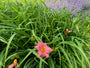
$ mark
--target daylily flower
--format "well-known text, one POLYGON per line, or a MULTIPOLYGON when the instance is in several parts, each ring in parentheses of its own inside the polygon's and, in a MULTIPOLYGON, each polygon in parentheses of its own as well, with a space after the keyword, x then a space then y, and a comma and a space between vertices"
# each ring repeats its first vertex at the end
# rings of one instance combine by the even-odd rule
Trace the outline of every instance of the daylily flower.
POLYGON ((18 62, 17 64, 17 59, 15 59, 13 63, 8 66, 8 68, 13 68, 16 67, 14 68, 19 67, 18 62))
POLYGON ((67 28, 65 33, 68 34, 73 31, 69 31, 67 28))
POLYGON ((34 47, 39 51, 37 52, 40 57, 45 57, 46 55, 46 58, 49 58, 49 54, 48 53, 53 51, 53 49, 52 49, 48 46, 46 45, 48 44, 38 41, 37 46, 34 47))

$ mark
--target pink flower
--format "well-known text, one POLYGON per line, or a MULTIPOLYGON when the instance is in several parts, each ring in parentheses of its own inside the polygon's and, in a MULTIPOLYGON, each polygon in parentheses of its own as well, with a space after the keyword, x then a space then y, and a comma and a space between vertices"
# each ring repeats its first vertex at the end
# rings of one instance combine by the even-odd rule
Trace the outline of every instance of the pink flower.
POLYGON ((19 67, 18 62, 17 64, 17 59, 15 59, 13 63, 8 66, 8 68, 13 68, 16 67, 14 68, 19 67))
POLYGON ((68 34, 73 31, 69 31, 67 28, 65 33, 68 34))
POLYGON ((49 58, 49 54, 48 53, 53 51, 53 49, 52 49, 48 46, 46 45, 48 44, 38 41, 37 46, 34 47, 39 51, 37 52, 40 57, 45 57, 46 55, 46 58, 49 58))

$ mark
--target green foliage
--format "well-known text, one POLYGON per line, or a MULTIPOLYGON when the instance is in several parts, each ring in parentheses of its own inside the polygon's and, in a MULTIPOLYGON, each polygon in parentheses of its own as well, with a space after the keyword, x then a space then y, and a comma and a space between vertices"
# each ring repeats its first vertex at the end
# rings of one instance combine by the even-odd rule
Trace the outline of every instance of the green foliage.
POLYGON ((17 2, 9 1, 11 2, 6 1, 0 2, 0 45, 1 43, 0 52, 0 68, 2 67, 2 66, 6 68, 12 63, 14 59, 18 59, 18 63, 20 68, 87 68, 85 67, 90 68, 90 64, 88 56, 90 48, 90 44, 87 43, 90 42, 90 27, 87 28, 88 25, 90 25, 90 14, 89 14, 86 16, 85 16, 82 14, 78 14, 77 18, 70 13, 66 11, 63 10, 60 12, 53 10, 53 11, 48 8, 41 2, 39 4, 39 2, 35 0, 35 2, 22 0, 25 2, 17 2), (49 54, 51 56, 47 59, 45 58, 41 58, 37 53, 36 49, 33 48, 37 45, 38 40, 39 41, 48 43, 46 44, 51 47, 54 51, 49 54), (67 34, 65 34, 65 32, 67 28, 72 31, 71 33, 67 34), (18 55, 20 57, 18 57, 14 55, 18 55), (81 16, 83 15, 83 17, 81 16), (72 18, 71 16, 72 15, 72 18))

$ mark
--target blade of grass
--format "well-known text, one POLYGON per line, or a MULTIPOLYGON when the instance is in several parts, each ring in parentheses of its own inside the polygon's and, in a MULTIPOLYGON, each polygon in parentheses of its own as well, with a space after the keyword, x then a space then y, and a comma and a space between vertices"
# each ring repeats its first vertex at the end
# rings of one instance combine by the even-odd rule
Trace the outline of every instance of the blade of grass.
POLYGON ((33 51, 34 50, 29 49, 28 48, 29 52, 25 57, 19 64, 19 67, 27 58, 33 51))
POLYGON ((15 32, 10 38, 7 44, 5 55, 4 65, 6 60, 7 57, 9 48, 11 43, 13 39, 16 34, 15 32))

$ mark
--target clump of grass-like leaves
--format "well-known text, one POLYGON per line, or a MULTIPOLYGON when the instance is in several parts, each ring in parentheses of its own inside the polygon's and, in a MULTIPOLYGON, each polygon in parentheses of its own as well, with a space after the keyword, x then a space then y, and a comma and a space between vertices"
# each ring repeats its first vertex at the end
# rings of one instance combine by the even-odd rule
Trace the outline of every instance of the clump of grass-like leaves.
POLYGON ((88 51, 90 47, 88 43, 90 38, 89 34, 90 30, 89 26, 87 29, 87 27, 90 23, 90 15, 89 15, 86 17, 82 18, 81 15, 83 14, 80 14, 76 17, 71 16, 71 14, 63 10, 59 13, 56 11, 52 11, 46 7, 43 3, 27 1, 23 2, 25 3, 15 2, 10 2, 5 1, 1 2, 0 3, 0 42, 0 67, 2 67, 2 66, 6 68, 12 63, 14 59, 18 59, 18 63, 20 68, 87 68, 85 67, 89 68, 90 67, 90 63, 88 57, 88 51), (34 48, 37 44, 38 41, 44 42, 48 43, 46 44, 51 47, 54 51, 50 53, 50 57, 48 59, 44 58, 41 58, 37 53, 36 49, 34 48), (67 28, 72 31, 71 33, 67 34, 65 34, 65 32, 67 28))

